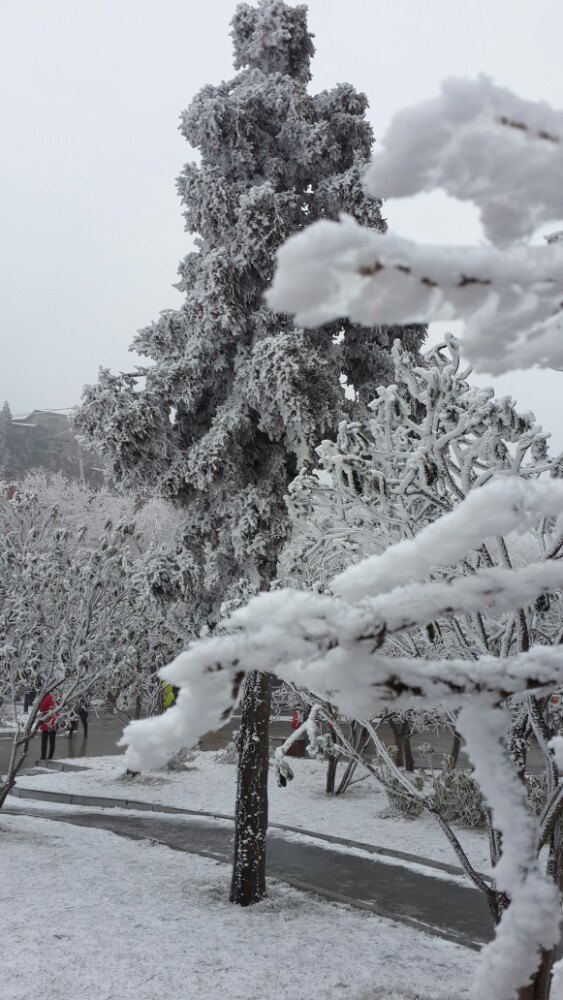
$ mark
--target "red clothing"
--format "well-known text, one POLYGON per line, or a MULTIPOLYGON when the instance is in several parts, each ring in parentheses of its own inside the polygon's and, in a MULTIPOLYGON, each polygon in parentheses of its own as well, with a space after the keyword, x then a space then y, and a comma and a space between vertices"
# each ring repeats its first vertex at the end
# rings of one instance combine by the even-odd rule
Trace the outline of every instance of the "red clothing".
MULTIPOLYGON (((50 709, 56 709, 60 704, 60 698, 56 692, 54 698, 51 693, 47 693, 40 703, 39 710, 42 713, 48 713, 50 709)), ((57 721, 59 716, 59 712, 55 711, 40 722, 39 727, 40 731, 45 732, 51 730, 55 730, 57 721)))

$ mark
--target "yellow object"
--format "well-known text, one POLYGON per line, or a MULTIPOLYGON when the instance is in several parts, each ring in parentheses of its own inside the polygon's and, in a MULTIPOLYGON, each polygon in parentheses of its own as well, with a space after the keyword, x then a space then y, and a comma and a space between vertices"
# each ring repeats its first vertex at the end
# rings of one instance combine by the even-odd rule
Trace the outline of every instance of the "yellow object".
POLYGON ((175 703, 175 697, 174 693, 173 686, 162 681, 162 690, 161 694, 162 700, 162 711, 165 711, 175 703))

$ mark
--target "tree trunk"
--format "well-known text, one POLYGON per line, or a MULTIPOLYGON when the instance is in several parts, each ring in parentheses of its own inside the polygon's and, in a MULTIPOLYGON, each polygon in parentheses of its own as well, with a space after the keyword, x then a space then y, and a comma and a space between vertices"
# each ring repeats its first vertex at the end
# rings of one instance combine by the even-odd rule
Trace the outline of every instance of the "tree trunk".
MULTIPOLYGON (((17 775, 27 755, 32 736, 33 728, 28 721, 26 728, 26 733, 18 746, 19 735, 15 734, 7 772, 3 783, 0 787, 0 809, 2 808, 13 787, 15 787, 17 775)), ((35 713, 33 719, 35 719, 35 713)))
POLYGON ((412 751, 410 727, 409 722, 405 721, 402 727, 402 739, 404 762, 404 767, 407 772, 414 772, 415 766, 414 757, 412 751))
POLYGON ((461 736, 455 730, 454 733, 450 755, 452 759, 452 765, 455 769, 457 767, 461 745, 461 736))
POLYGON ((335 787, 337 768, 337 756, 331 755, 328 760, 326 778, 326 793, 330 795, 335 795, 335 787))
MULTIPOLYGON (((335 789, 338 760, 338 755, 334 753, 329 756, 328 760, 326 778, 325 792, 330 795, 335 795, 335 789)), ((334 749, 336 742, 332 729, 329 729, 329 736, 334 749)))
POLYGON ((389 725, 392 731, 397 752, 395 762, 398 767, 402 768, 404 764, 404 753, 402 733, 401 727, 393 720, 389 720, 389 725))
POLYGON ((344 794, 348 788, 351 782, 358 765, 358 761, 350 760, 347 765, 334 795, 339 796, 344 794))
POLYGON ((0 787, 0 809, 2 808, 7 797, 10 793, 12 789, 16 784, 15 777, 12 777, 10 780, 6 780, 0 787))
POLYGON ((531 983, 527 986, 521 988, 518 992, 518 1000, 549 1000, 551 989, 552 968, 554 957, 554 953, 552 949, 551 951, 542 951, 540 965, 531 983))
POLYGON ((238 746, 239 751, 233 870, 230 897, 230 901, 244 907, 258 902, 266 895, 266 837, 268 821, 268 796, 267 791, 269 752, 269 726, 271 695, 271 676, 262 672, 251 672, 246 678, 241 706, 241 722, 238 746))

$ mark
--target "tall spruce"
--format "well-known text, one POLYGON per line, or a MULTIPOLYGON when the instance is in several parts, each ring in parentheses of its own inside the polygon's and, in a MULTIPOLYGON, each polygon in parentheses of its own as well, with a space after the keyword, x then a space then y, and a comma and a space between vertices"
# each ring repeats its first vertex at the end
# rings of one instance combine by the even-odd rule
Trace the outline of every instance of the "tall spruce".
MULTIPOLYGON (((314 48, 304 6, 289 7, 283 0, 259 0, 257 7, 239 3, 232 22, 235 68, 241 71, 230 81, 204 87, 181 117, 181 133, 200 153, 200 161, 185 165, 178 182, 188 232, 196 234, 196 248, 180 263, 178 288, 186 295, 181 309, 164 311, 157 321, 137 335, 131 349, 152 359, 150 368, 116 376, 102 369, 97 385, 86 388, 76 424, 89 443, 109 458, 113 477, 132 487, 150 486, 186 509, 183 538, 152 583, 164 592, 180 582, 189 603, 194 632, 216 626, 227 609, 249 593, 269 587, 289 527, 284 500, 288 485, 323 436, 333 435, 342 417, 363 413, 376 388, 393 374, 388 350, 398 335, 408 348, 417 349, 423 337, 422 327, 363 329, 345 321, 312 332, 296 328, 290 316, 272 313, 262 299, 273 275, 275 251, 291 235, 317 219, 347 212, 364 225, 385 231, 380 202, 365 195, 361 181, 374 139, 365 115, 368 100, 347 83, 313 96, 307 91, 314 48), (341 375, 355 391, 353 402, 344 395, 341 375)), ((243 905, 259 901, 265 894, 265 844, 267 821, 269 682, 262 673, 249 676, 242 695, 232 900, 243 905)))

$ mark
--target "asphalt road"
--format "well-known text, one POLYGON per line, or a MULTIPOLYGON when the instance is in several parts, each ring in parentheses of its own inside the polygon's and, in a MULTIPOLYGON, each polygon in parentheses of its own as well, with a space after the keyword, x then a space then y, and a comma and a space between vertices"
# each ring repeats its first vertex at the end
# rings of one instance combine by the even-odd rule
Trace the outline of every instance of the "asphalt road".
MULTIPOLYGON (((375 856, 365 857, 334 850, 329 846, 289 839, 271 830, 268 836, 268 875, 305 889, 370 910, 382 916, 400 921, 474 949, 492 937, 493 931, 486 904, 480 892, 457 882, 425 874, 414 868, 396 863, 386 863, 375 856)), ((82 809, 78 812, 48 810, 43 812, 34 808, 33 813, 53 820, 111 831, 118 835, 135 839, 148 839, 178 850, 210 857, 229 863, 232 857, 232 824, 181 816, 168 817, 161 814, 117 814, 111 810, 97 811, 82 809)), ((9 812, 26 811, 10 807, 9 812)))
MULTIPOLYGON (((124 753, 124 749, 116 746, 125 726, 113 716, 97 716, 90 710, 88 738, 84 739, 81 725, 72 738, 63 733, 57 733, 55 759, 79 758, 87 756, 101 756, 124 753)), ((446 733, 423 733, 412 736, 412 742, 416 766, 427 766, 427 760, 420 757, 417 751, 418 745, 431 743, 436 749, 437 753, 434 759, 434 765, 439 769, 443 755, 449 753, 451 748, 451 736, 446 733)), ((6 734, 0 734, 0 775, 5 773, 8 764, 11 746, 11 737, 6 734)), ((536 745, 532 744, 529 749, 526 769, 530 772, 541 772, 544 768, 542 757, 536 745)), ((32 742, 25 766, 32 766, 40 756, 40 736, 35 736, 32 742)), ((271 723, 271 736, 286 736, 291 732, 288 721, 276 722, 271 723)), ((393 743, 392 735, 388 727, 382 727, 382 740, 387 744, 393 743)), ((459 760, 459 767, 471 766, 462 749, 459 760)), ((234 717, 227 728, 229 740, 232 729, 238 728, 238 718, 234 717)), ((338 768, 341 775, 343 765, 338 768)))
MULTIPOLYGON (((123 730, 123 724, 114 717, 96 717, 95 713, 90 711, 89 715, 88 738, 84 739, 81 725, 76 733, 71 737, 63 733, 57 733, 54 758, 61 759, 100 756, 124 753, 124 748, 117 747, 117 742, 121 737, 123 730)), ((7 734, 0 734, 0 775, 5 774, 8 766, 12 742, 12 738, 7 734)), ((41 750, 41 736, 37 735, 32 739, 29 752, 24 766, 32 766, 40 758, 41 750)))

